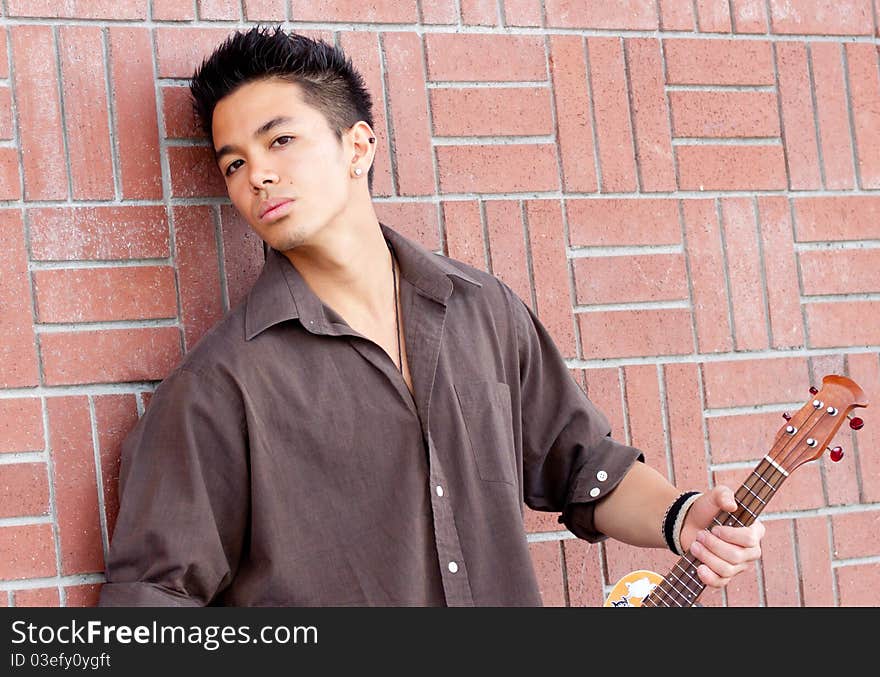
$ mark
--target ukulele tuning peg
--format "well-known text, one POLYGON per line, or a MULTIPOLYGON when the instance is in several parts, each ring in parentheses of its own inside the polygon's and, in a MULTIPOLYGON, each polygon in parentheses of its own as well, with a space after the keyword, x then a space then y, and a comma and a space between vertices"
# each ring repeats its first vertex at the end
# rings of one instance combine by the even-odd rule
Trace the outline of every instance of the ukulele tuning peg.
POLYGON ((849 420, 849 426, 854 430, 860 430, 864 425, 864 421, 860 417, 848 416, 847 417, 849 420))
POLYGON ((782 416, 786 421, 790 421, 791 419, 792 418, 790 413, 788 412, 784 412, 782 415, 782 416))
POLYGON ((830 452, 830 459, 834 462, 838 462, 842 459, 844 455, 844 449, 840 446, 836 446, 832 448, 827 446, 830 452))
POLYGON ((817 388, 814 386, 810 386, 809 391, 812 395, 814 395, 818 393, 818 388, 817 388))

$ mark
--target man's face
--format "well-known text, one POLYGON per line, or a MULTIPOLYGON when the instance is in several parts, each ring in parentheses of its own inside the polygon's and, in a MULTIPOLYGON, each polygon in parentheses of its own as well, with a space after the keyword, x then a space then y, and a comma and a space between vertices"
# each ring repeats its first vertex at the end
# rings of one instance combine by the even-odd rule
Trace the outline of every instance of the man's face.
POLYGON ((280 251, 288 251, 308 241, 343 211, 349 202, 352 183, 350 176, 354 145, 345 133, 341 144, 321 112, 304 102, 298 85, 276 79, 247 83, 219 101, 213 113, 212 126, 215 152, 220 152, 217 160, 232 203, 257 234, 272 247, 280 251), (266 202, 280 199, 294 200, 265 214, 266 202))

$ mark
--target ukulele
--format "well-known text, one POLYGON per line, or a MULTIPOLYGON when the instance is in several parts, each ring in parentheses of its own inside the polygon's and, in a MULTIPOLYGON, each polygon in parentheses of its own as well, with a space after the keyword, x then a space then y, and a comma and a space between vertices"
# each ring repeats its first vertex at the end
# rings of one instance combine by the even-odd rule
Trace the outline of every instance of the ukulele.
MULTIPOLYGON (((850 416, 849 412, 856 407, 868 407, 868 402, 862 388, 849 378, 837 375, 828 375, 823 378, 823 389, 809 388, 814 399, 804 404, 794 416, 783 414, 787 422, 777 433, 771 450, 757 465, 735 494, 738 507, 734 512, 721 511, 712 519, 715 525, 747 526, 753 523, 788 476, 801 465, 820 458, 845 418, 849 419, 850 428, 857 430, 864 426, 861 418, 850 416)), ((696 570, 700 560, 688 552, 674 564, 665 578, 652 571, 640 570, 629 573, 617 582, 605 600, 604 607, 637 606, 662 607, 689 607, 695 604, 706 585, 698 578, 696 570)), ((831 460, 837 462, 843 457, 843 448, 836 446, 829 451, 831 460)))

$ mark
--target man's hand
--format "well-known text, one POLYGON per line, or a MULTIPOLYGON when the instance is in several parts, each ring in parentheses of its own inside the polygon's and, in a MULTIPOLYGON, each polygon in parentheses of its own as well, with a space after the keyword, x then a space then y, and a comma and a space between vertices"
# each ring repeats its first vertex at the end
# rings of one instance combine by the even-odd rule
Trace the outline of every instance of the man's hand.
POLYGON ((730 582, 731 578, 747 568, 749 564, 761 557, 760 543, 765 533, 765 528, 759 520, 747 527, 720 526, 713 523, 713 518, 721 510, 734 513, 738 508, 733 491, 725 485, 719 485, 701 496, 692 504, 686 515, 680 537, 682 548, 690 552, 703 563, 696 570, 701 581, 711 587, 722 588, 730 582))

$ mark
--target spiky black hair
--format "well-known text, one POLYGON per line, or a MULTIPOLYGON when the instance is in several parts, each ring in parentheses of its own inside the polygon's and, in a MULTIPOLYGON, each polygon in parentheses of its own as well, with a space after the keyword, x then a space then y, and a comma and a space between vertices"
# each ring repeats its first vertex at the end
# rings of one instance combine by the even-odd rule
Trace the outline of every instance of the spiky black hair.
MULTIPOLYGON (((298 84, 305 102, 321 112, 340 141, 344 132, 361 120, 373 127, 372 98, 362 77, 342 50, 321 40, 315 40, 292 32, 288 33, 279 26, 257 26, 245 31, 236 31, 222 43, 196 68, 190 84, 194 114, 199 125, 213 143, 212 116, 217 103, 243 85, 255 81, 276 78, 298 84)), ((373 167, 368 172, 368 186, 372 191, 373 167)))

